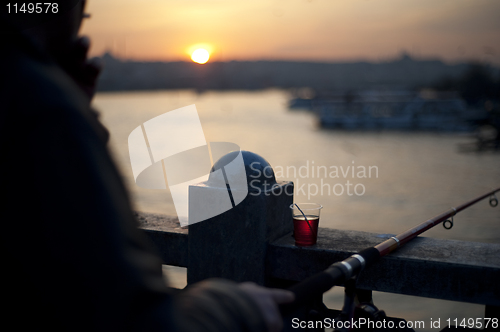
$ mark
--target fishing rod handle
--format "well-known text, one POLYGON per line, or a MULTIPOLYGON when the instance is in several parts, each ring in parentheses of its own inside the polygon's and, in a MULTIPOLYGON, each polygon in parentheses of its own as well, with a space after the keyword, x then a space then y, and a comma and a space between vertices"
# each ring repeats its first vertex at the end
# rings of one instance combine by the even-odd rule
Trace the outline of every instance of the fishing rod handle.
POLYGON ((316 274, 287 289, 294 293, 295 299, 292 303, 280 304, 279 308, 282 316, 286 316, 292 313, 308 301, 332 288, 336 284, 341 282, 343 275, 342 271, 336 268, 334 268, 327 272, 326 270, 316 274))
POLYGON ((280 305, 280 313, 285 316, 291 313, 308 301, 313 299, 329 290, 334 286, 341 283, 350 278, 357 275, 363 268, 370 265, 380 257, 378 250, 372 247, 364 250, 340 262, 335 263, 325 270, 310 277, 294 285, 287 289, 295 293, 295 299, 292 303, 280 305))

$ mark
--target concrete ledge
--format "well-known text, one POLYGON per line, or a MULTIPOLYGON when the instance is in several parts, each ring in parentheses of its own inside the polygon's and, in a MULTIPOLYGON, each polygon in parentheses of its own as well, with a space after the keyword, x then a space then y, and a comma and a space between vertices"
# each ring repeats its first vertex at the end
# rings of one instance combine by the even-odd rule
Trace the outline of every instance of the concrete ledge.
MULTIPOLYGON (((397 251, 381 259, 378 264, 367 269, 359 276, 358 288, 387 292, 457 301, 500 306, 500 244, 493 244, 446 240, 418 237, 397 251)), ((289 280, 299 281, 324 269, 334 262, 342 260, 363 249, 373 246, 394 235, 320 228, 317 245, 309 247, 296 247, 291 234, 272 243, 269 247, 267 264, 268 272, 272 277, 289 280)))
MULTIPOLYGON (((359 277, 358 286, 362 289, 489 305, 500 306, 500 244, 479 243, 418 237, 397 251, 383 258, 375 265, 363 271, 359 277)), ((373 246, 394 235, 320 228, 317 246, 297 248, 291 234, 284 236, 273 242, 268 246, 266 262, 266 273, 270 277, 286 280, 299 281, 324 269, 334 262, 342 260, 365 248, 373 246)), ((183 267, 188 267, 189 258, 188 251, 188 230, 181 228, 175 217, 146 213, 136 213, 141 227, 149 237, 165 264, 183 267)))
POLYGON ((177 217, 150 213, 136 212, 135 214, 141 229, 143 229, 151 241, 161 258, 164 264, 183 267, 188 267, 188 230, 180 227, 177 217))

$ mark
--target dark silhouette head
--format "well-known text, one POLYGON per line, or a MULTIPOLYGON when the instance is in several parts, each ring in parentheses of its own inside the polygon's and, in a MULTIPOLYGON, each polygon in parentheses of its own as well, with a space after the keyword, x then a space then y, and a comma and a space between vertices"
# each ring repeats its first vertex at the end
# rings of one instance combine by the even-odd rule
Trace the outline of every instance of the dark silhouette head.
POLYGON ((41 11, 40 13, 14 13, 21 8, 12 6, 7 9, 3 8, 0 15, 0 31, 2 35, 15 38, 20 34, 24 34, 30 37, 52 56, 57 59, 65 56, 66 52, 75 41, 83 19, 86 0, 66 0, 55 3, 58 5, 53 7, 42 3, 42 6, 30 8, 30 10, 41 11))

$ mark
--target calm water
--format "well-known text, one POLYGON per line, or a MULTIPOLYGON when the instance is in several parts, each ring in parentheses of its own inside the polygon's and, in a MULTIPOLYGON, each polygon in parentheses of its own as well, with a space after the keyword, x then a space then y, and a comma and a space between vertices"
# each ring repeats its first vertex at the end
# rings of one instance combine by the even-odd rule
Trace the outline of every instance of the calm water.
MULTIPOLYGON (((137 210, 175 215, 174 205, 168 191, 138 189, 133 180, 128 153, 127 139, 130 132, 144 122, 158 115, 191 104, 196 104, 207 141, 224 141, 236 143, 244 150, 252 151, 264 157, 274 168, 279 180, 291 180, 295 182, 295 202, 315 202, 324 205, 319 226, 324 227, 386 233, 399 233, 450 208, 500 185, 500 154, 488 153, 458 153, 458 144, 470 141, 468 135, 431 133, 326 131, 317 129, 314 116, 307 112, 286 110, 288 94, 278 89, 258 92, 208 92, 200 94, 190 91, 172 91, 98 94, 93 105, 101 112, 101 119, 111 132, 111 148, 131 192, 137 210)), ((413 319, 445 318, 483 317, 483 308, 479 306, 377 293, 374 302, 391 316, 413 319)), ((440 227, 428 231, 425 236, 450 239, 500 243, 500 209, 493 209, 484 201, 457 215, 453 230, 447 231, 440 227)), ((332 307, 340 308, 342 288, 325 295, 326 302, 332 307)), ((178 284, 185 283, 183 275, 175 270, 170 272, 178 284)))

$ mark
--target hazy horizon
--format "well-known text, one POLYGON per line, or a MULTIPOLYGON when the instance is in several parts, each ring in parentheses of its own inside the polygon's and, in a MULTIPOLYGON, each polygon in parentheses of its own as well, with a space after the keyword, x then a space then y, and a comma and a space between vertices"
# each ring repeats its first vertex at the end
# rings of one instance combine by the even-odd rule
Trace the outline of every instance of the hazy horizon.
MULTIPOLYGON (((206 64, 225 62, 223 63, 232 62, 283 62, 306 63, 331 64, 352 64, 361 63, 380 64, 389 63, 401 60, 403 53, 408 54, 413 61, 439 61, 446 65, 460 65, 472 63, 480 63, 490 65, 495 68, 500 68, 500 63, 485 63, 479 59, 475 58, 469 59, 448 60, 437 56, 435 57, 416 57, 409 53, 404 52, 395 54, 386 58, 376 59, 358 59, 354 58, 350 59, 333 59, 329 60, 317 59, 298 59, 276 58, 235 59, 212 59, 206 64)), ((192 63, 191 59, 186 58, 176 59, 145 59, 124 57, 115 53, 111 50, 105 50, 100 54, 93 53, 93 56, 102 57, 109 53, 114 59, 125 62, 129 61, 134 62, 163 62, 167 63, 172 62, 179 62, 192 63)))
POLYGON ((281 60, 327 62, 347 62, 360 61, 377 62, 395 59, 405 50, 415 59, 439 59, 448 63, 467 62, 474 60, 500 65, 499 45, 500 23, 498 17, 500 2, 495 0, 406 0, 266 0, 244 1, 216 0, 109 0, 105 1, 89 0, 87 10, 93 16, 83 24, 82 34, 90 35, 92 42, 92 55, 101 55, 107 50, 111 51, 119 58, 144 61, 189 61, 189 50, 198 45, 207 48, 211 53, 211 61, 254 60, 281 60))

